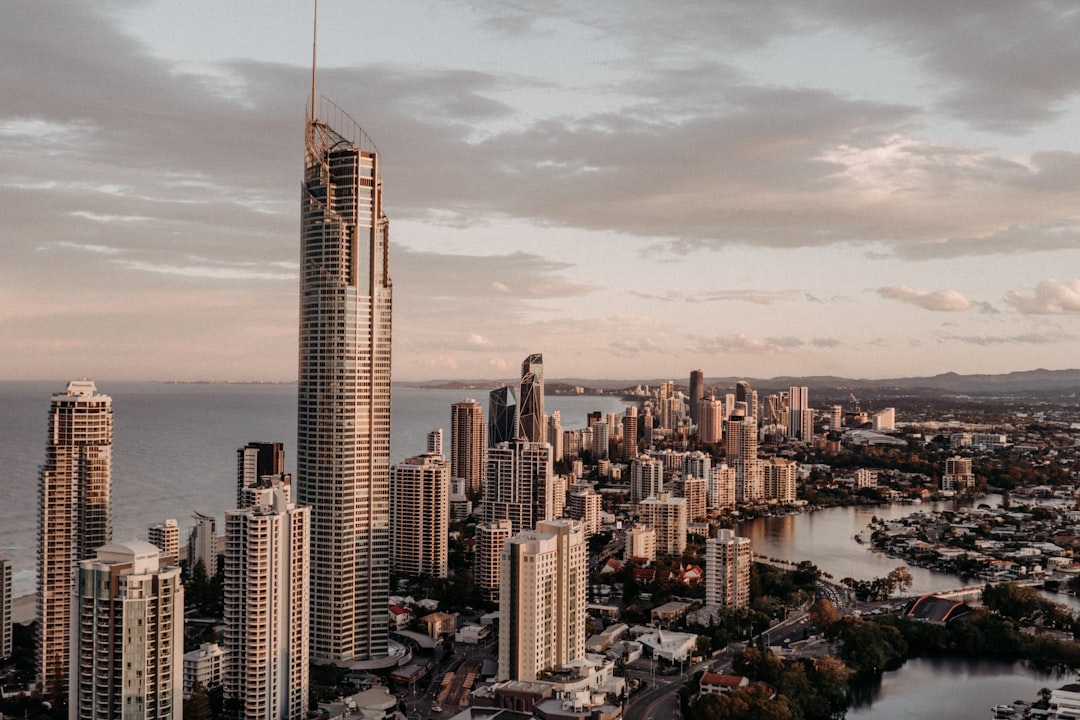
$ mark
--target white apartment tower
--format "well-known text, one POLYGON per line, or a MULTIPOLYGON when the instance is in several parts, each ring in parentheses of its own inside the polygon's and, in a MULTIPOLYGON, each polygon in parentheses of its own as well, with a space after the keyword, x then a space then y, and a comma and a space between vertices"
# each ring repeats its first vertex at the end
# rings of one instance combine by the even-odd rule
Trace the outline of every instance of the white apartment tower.
POLYGON ((70 663, 72 597, 79 561, 94 558, 96 549, 111 542, 111 494, 113 414, 111 397, 99 393, 91 380, 77 380, 69 383, 65 392, 52 395, 48 420, 48 438, 45 463, 40 467, 38 493, 36 673, 39 684, 47 696, 67 693, 70 663))
POLYGON ((485 523, 478 523, 475 532, 475 573, 476 581, 486 599, 491 602, 498 602, 501 582, 500 573, 502 549, 513 533, 511 520, 506 519, 485 523))
POLYGON ((448 555, 450 464, 441 454, 431 453, 408 459, 394 467, 391 500, 392 555, 395 571, 411 575, 430 575, 434 577, 446 577, 448 572, 448 555))
POLYGON ((244 496, 245 507, 225 512, 224 614, 224 696, 236 702, 241 720, 303 720, 309 705, 309 541, 311 509, 290 503, 287 486, 269 481, 262 487, 250 487, 244 496))
POLYGON ((645 456, 637 456, 631 463, 630 471, 631 503, 637 503, 651 496, 655 496, 663 490, 663 480, 664 464, 662 460, 645 456))
POLYGON ((482 406, 477 400, 469 398, 455 403, 451 406, 450 448, 451 478, 465 480, 466 493, 475 497, 481 495, 484 475, 484 459, 486 447, 486 431, 482 406))
POLYGON ((600 532, 601 522, 602 496, 596 492, 592 485, 575 485, 570 490, 567 511, 567 516, 580 522, 587 538, 600 532))
POLYGON ((720 529, 717 537, 706 540, 706 604, 732 608, 746 607, 749 603, 750 572, 753 559, 750 538, 735 536, 731 529, 720 529))
POLYGON ((704 518, 706 514, 707 500, 707 481, 705 477, 699 477, 691 475, 684 475, 673 482, 674 496, 686 499, 688 522, 704 518))
POLYGON ((147 538, 149 542, 159 548, 162 554, 175 558, 179 558, 179 526, 177 520, 172 518, 149 526, 147 532, 147 538))
POLYGON ((561 423, 561 413, 557 410, 553 410, 548 419, 547 439, 552 448, 552 454, 553 460, 558 461, 562 460, 565 456, 564 447, 564 432, 561 423))
POLYGON ((685 498, 673 497, 668 492, 662 492, 655 496, 649 497, 642 501, 638 505, 641 522, 656 531, 656 550, 659 555, 678 558, 686 548, 688 520, 688 504, 685 498))
POLYGON ((765 493, 766 499, 776 501, 780 503, 790 503, 796 501, 797 491, 798 464, 796 461, 777 457, 772 457, 762 462, 763 469, 765 493))
POLYGON ((585 656, 588 551, 584 533, 580 524, 570 520, 540 521, 535 530, 523 532, 509 539, 502 550, 498 680, 536 681, 542 672, 561 668, 569 662, 585 656))
POLYGON ((736 502, 736 494, 737 474, 735 468, 729 466, 725 463, 713 468, 707 486, 707 508, 720 510, 727 509, 734 509, 736 502))
POLYGON ((97 549, 96 559, 80 561, 71 640, 74 654, 69 702, 69 717, 76 720, 182 720, 182 675, 184 596, 179 567, 150 543, 138 540, 120 544, 107 544, 97 549))
MULTIPOLYGON (((212 576, 216 574, 218 567, 217 563, 220 552, 219 538, 216 531, 217 523, 216 517, 196 512, 192 517, 195 523, 189 533, 187 562, 192 569, 201 561, 208 576, 212 576)), ((242 503, 242 493, 237 498, 242 503)))
POLYGON ((346 662, 386 656, 389 638, 390 486, 392 284, 389 271, 389 222, 384 212, 380 156, 368 135, 342 110, 325 99, 317 109, 314 81, 306 126, 304 172, 301 191, 301 223, 296 502, 311 508, 311 658, 318 662, 346 662))
POLYGON ((624 560, 629 561, 636 559, 642 560, 647 564, 656 560, 656 530, 644 524, 636 524, 625 530, 624 560))

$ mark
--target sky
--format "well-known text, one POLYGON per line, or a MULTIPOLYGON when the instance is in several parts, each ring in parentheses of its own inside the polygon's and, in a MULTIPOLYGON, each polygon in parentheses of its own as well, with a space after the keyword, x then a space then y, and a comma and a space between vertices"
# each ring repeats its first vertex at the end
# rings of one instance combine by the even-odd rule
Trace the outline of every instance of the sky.
MULTIPOLYGON (((1080 349, 1080 6, 1074 1, 938 0, 735 0, 544 2, 457 0, 325 0, 319 5, 317 90, 355 118, 379 148, 392 245, 394 380, 511 378, 527 353, 543 352, 548 378, 677 378, 701 368, 707 376, 835 375, 867 378, 1076 368, 1080 349)), ((13 0, 5 4, 0 34, 0 379, 292 380, 296 377, 300 189, 305 113, 311 89, 312 3, 295 1, 13 0)))

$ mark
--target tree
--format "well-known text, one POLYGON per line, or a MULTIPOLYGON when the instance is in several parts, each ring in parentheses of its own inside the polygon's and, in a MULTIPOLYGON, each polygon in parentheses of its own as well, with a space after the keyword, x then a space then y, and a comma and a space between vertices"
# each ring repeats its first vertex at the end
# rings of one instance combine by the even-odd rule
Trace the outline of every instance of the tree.
POLYGON ((190 697, 184 701, 183 710, 183 720, 212 720, 212 714, 208 694, 206 689, 201 682, 196 681, 193 686, 190 697))
POLYGON ((809 611, 811 620, 816 627, 825 632, 836 622, 841 618, 841 615, 832 602, 825 598, 819 598, 814 602, 809 611))
POLYGON ((913 581, 912 575, 906 566, 901 566, 889 572, 886 577, 888 589, 888 594, 891 595, 907 590, 912 585, 913 581))

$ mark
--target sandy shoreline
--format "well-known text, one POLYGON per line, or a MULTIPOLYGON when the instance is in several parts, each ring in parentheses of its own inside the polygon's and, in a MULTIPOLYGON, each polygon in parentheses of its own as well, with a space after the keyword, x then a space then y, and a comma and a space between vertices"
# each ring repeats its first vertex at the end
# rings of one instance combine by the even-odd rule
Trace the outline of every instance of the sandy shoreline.
POLYGON ((29 624, 35 620, 36 608, 36 599, 34 595, 25 595, 13 598, 12 603, 12 622, 22 624, 29 624))

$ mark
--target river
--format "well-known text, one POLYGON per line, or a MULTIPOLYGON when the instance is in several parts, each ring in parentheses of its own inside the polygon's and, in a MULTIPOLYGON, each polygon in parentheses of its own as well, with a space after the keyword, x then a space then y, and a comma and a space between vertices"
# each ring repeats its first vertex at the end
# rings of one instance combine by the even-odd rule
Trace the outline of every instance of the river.
MULTIPOLYGON (((1034 701, 1042 687, 1055 688, 1074 680, 1073 674, 1062 675, 1033 669, 1020 662, 1001 662, 955 658, 919 659, 908 660, 900 669, 884 673, 879 680, 853 688, 852 705, 847 714, 849 720, 877 718, 901 719, 938 717, 953 720, 987 720, 992 706, 1017 700, 1034 701)), ((866 580, 883 576, 905 561, 872 551, 868 545, 856 543, 853 536, 865 529, 874 516, 891 521, 913 513, 953 508, 953 501, 915 505, 893 505, 873 508, 841 507, 782 517, 764 517, 740 524, 739 534, 751 538, 755 554, 796 562, 809 559, 836 581, 846 577, 866 580)), ((914 584, 905 594, 934 593, 978 583, 974 580, 909 565, 914 584)), ((1078 610, 1076 597, 1043 594, 1050 599, 1078 610)), ((1000 502, 998 495, 978 500, 994 507, 1000 502)))

